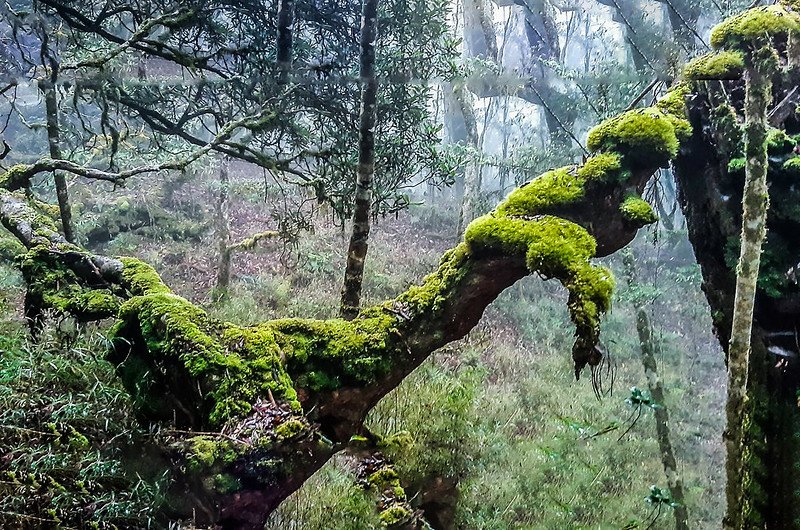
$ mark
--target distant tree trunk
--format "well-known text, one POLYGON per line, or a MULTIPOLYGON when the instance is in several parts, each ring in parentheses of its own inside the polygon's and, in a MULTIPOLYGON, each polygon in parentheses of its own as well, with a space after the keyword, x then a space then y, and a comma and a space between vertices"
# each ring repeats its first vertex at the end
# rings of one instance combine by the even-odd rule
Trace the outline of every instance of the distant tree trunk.
MULTIPOLYGON (((674 508, 675 526, 676 530, 688 530, 688 511, 686 506, 683 483, 677 468, 677 463, 671 441, 669 422, 669 414, 665 404, 665 396, 655 357, 658 347, 652 337, 652 326, 646 311, 642 303, 635 301, 637 334, 639 338, 641 353, 641 358, 649 391, 653 401, 662 406, 654 410, 654 417, 656 425, 656 434, 665 474, 672 499, 679 505, 674 508)), ((636 281, 636 273, 633 254, 629 253, 625 257, 624 261, 628 280, 631 285, 636 281)))
MULTIPOLYGON (((52 76, 46 81, 42 81, 39 86, 44 95, 46 111, 46 122, 50 157, 54 159, 61 159, 60 138, 58 106, 55 82, 57 78, 57 64, 52 64, 52 76)), ((72 223, 72 216, 66 179, 62 172, 56 171, 54 175, 54 179, 57 198, 64 235, 67 240, 71 242, 75 241, 72 223)))
POLYGON ((292 48, 293 44, 292 27, 294 16, 294 0, 280 0, 278 7, 277 25, 278 27, 277 50, 276 56, 279 73, 279 84, 287 84, 292 66, 292 48))
POLYGON ((727 528, 741 529, 754 527, 750 518, 760 511, 754 504, 756 497, 750 490, 759 483, 754 474, 758 473, 759 452, 753 447, 759 444, 756 411, 750 383, 751 365, 757 368, 763 361, 751 358, 751 337, 755 299, 762 247, 766 237, 766 224, 769 199, 767 184, 767 111, 771 98, 772 82, 769 73, 772 69, 774 50, 763 48, 747 57, 745 107, 745 181, 742 205, 741 249, 738 264, 730 343, 728 353, 728 399, 726 408, 728 425, 726 434, 727 456, 727 499, 728 507, 725 523, 727 528))
POLYGON ((219 255, 218 260, 216 283, 211 296, 216 303, 225 300, 228 296, 230 281, 231 256, 229 216, 229 158, 226 156, 221 159, 219 178, 219 193, 216 208, 216 232, 218 251, 219 255))
POLYGON ((359 157, 356 184, 352 234, 350 240, 341 302, 340 313, 343 318, 352 319, 357 315, 359 309, 363 278, 364 265, 368 247, 374 170, 375 132, 378 86, 375 71, 375 42, 377 38, 377 18, 378 0, 364 0, 362 7, 362 24, 360 42, 360 76, 362 85, 361 98, 359 136, 359 157))
MULTIPOLYGON (((464 191, 458 223, 458 235, 463 234, 466 227, 476 216, 482 184, 481 179, 480 164, 476 159, 467 163, 464 173, 464 191)), ((476 119, 470 94, 462 83, 454 86, 453 93, 454 99, 458 105, 464 120, 467 144, 473 151, 476 156, 479 150, 479 140, 476 119)))

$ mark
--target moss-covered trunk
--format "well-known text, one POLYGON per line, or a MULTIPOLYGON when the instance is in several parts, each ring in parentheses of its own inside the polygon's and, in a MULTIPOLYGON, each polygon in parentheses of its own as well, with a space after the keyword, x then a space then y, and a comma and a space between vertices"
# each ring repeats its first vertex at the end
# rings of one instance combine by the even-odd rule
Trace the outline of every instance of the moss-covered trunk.
MULTIPOLYGON (((57 95, 55 82, 57 78, 57 66, 53 65, 53 73, 50 79, 40 82, 40 88, 44 95, 46 115, 46 125, 50 158, 57 159, 62 159, 60 143, 60 125, 57 95)), ((75 236, 73 228, 71 207, 65 174, 60 171, 54 171, 54 182, 63 231, 66 239, 71 242, 75 242, 75 236)))
MULTIPOLYGON (((654 402, 661 405, 653 411, 656 427, 656 436, 667 482, 671 497, 678 505, 673 508, 676 530, 689 530, 688 509, 684 493, 683 482, 679 472, 670 434, 669 412, 666 406, 664 389, 656 362, 656 354, 659 347, 653 339, 653 329, 642 300, 638 299, 635 303, 636 315, 636 327, 640 345, 641 359, 650 394, 654 402)), ((625 267, 629 283, 633 286, 637 280, 634 259, 632 254, 626 254, 625 259, 625 267)))
POLYGON ((760 418, 756 417, 757 401, 764 398, 749 381, 751 369, 760 370, 763 359, 752 358, 751 337, 757 284, 763 243, 766 237, 766 222, 769 198, 767 188, 767 112, 771 97, 771 74, 774 69, 773 49, 762 48, 748 56, 746 72, 744 142, 746 163, 742 210, 741 248, 737 269, 730 344, 728 351, 728 400, 726 405, 727 489, 728 510, 725 521, 727 527, 737 529, 752 528, 762 525, 761 487, 763 432, 759 426, 760 418))
POLYGON ((378 7, 378 0, 364 0, 362 7, 362 21, 360 41, 360 77, 362 85, 359 125, 359 150, 352 232, 349 244, 342 293, 340 313, 343 318, 352 319, 357 315, 359 310, 365 262, 368 248, 375 158, 375 133, 378 83, 375 71, 375 45, 378 29, 377 11, 378 7))

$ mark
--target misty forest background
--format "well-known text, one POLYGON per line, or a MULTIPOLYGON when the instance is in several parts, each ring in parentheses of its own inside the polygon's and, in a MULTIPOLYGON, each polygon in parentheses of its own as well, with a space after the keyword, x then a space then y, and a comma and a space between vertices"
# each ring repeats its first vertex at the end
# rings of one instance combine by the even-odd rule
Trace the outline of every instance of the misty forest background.
MULTIPOLYGON (((561 528, 674 528, 673 508, 658 495, 669 495, 656 433, 655 412, 662 407, 670 413, 671 441, 683 481, 689 528, 718 528, 725 509, 725 366, 669 169, 660 171, 644 193, 660 220, 641 231, 628 249, 602 260, 618 278, 613 308, 603 322, 602 341, 610 360, 593 379, 587 371, 576 383, 570 353, 574 334, 561 285, 529 276, 501 294, 469 336, 435 353, 370 412, 367 427, 386 440, 384 447, 417 503, 438 504, 445 525, 460 529, 561 528), (640 307, 649 317, 657 366, 666 393, 660 404, 649 396, 636 317, 640 307)), ((457 242, 465 221, 488 211, 516 186, 549 169, 581 159, 589 127, 630 107, 649 105, 665 91, 687 59, 706 51, 710 30, 717 22, 750 6, 752 0, 522 0, 517 2, 392 0, 380 3, 378 52, 379 90, 376 178, 369 251, 366 259, 362 305, 393 297, 434 269, 442 253, 457 242), (412 60, 417 71, 401 71, 412 60), (454 87, 454 76, 468 81, 454 87)), ((204 307, 213 317, 246 325, 281 316, 337 317, 349 235, 357 152, 358 64, 336 42, 310 37, 297 46, 296 74, 330 89, 319 105, 297 112, 286 142, 320 155, 284 171, 210 153, 184 169, 134 176, 120 185, 65 174, 76 241, 99 253, 139 257, 153 265, 174 292, 204 307)), ((50 319, 36 342, 29 338, 23 314, 24 282, 14 262, 20 243, 0 228, 0 472, 0 527, 9 528, 62 524, 66 527, 161 527, 155 517, 170 476, 154 472, 140 448, 160 430, 131 420, 132 402, 103 356, 105 323, 79 325, 67 318, 50 319)), ((174 158, 188 149, 180 138, 154 133, 119 108, 125 96, 147 99, 150 86, 191 93, 192 81, 170 62, 131 52, 114 57, 111 72, 126 90, 104 99, 87 95, 65 74, 55 87, 63 155, 81 163, 117 168, 174 158)), ((378 529, 373 506, 346 458, 337 456, 271 514, 267 529, 378 529)), ((0 98, 0 132, 12 148, 3 165, 33 161, 48 151, 46 92, 35 81, 43 66, 20 68, 0 98)), ((14 1, 0 8, 0 49, 8 61, 25 64, 14 43, 26 39, 31 63, 39 63, 36 37, 14 30, 14 1)), ((360 3, 318 2, 321 12, 340 13, 347 43, 358 34, 360 3)), ((58 203, 51 173, 33 182, 40 196, 58 203)), ((87 49, 64 49, 63 62, 85 60, 87 49)), ((47 32, 57 41, 69 32, 55 20, 47 32)))

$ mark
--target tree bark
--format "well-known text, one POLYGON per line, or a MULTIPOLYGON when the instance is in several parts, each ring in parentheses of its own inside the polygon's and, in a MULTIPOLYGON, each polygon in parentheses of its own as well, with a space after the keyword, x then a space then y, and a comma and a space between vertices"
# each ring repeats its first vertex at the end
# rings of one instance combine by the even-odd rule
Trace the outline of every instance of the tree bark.
POLYGON ((365 261, 368 248, 374 171, 375 143, 375 131, 377 108, 377 96, 378 84, 375 72, 375 44, 377 37, 377 18, 378 0, 364 0, 362 7, 362 24, 360 40, 360 78, 362 83, 359 134, 359 155, 355 194, 355 204, 352 232, 349 243, 341 302, 340 313, 343 318, 350 319, 355 318, 359 311, 365 261))

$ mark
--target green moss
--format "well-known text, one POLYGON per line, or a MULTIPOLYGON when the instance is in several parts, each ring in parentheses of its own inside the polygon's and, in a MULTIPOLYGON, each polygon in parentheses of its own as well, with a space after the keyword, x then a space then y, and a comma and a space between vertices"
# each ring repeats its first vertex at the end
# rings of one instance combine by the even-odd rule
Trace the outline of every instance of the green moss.
POLYGON ((609 269, 592 265, 589 260, 596 254, 596 243, 593 237, 581 226, 561 218, 550 216, 541 216, 530 219, 513 219, 497 217, 491 214, 478 218, 469 225, 465 234, 465 240, 472 251, 478 253, 492 251, 513 255, 524 256, 529 270, 538 273, 546 278, 558 278, 571 293, 568 305, 571 317, 577 328, 578 343, 583 347, 596 344, 599 335, 600 315, 609 309, 614 283, 609 269))
POLYGON ((796 177, 800 176, 800 157, 792 157, 785 161, 782 165, 782 170, 788 174, 792 176, 796 177))
POLYGON ((390 527, 397 526, 409 520, 413 514, 409 508, 403 503, 395 503, 379 513, 379 518, 383 525, 390 527))
POLYGON ((190 469, 197 472, 232 463, 238 456, 241 450, 235 446, 232 441, 226 439, 204 435, 189 438, 189 448, 186 455, 188 465, 190 469))
POLYGON ((623 169, 620 156, 616 153, 610 152, 608 153, 600 153, 588 158, 584 164, 577 171, 578 176, 587 181, 607 182, 617 180, 626 180, 631 174, 623 169))
POLYGON ((691 61, 684 67, 683 74, 686 78, 693 80, 732 80, 741 78, 744 68, 744 58, 741 52, 735 51, 722 51, 705 54, 696 58, 691 61))
POLYGON ((221 473, 216 475, 213 477, 214 489, 221 494, 230 494, 240 490, 242 486, 240 480, 228 473, 221 473))
POLYGON ((12 191, 27 186, 29 182, 29 177, 25 173, 32 167, 24 164, 17 164, 0 174, 0 188, 12 191))
POLYGON ((623 202, 620 208, 624 219, 638 227, 644 226, 656 222, 658 218, 649 203, 636 196, 628 196, 623 202))
POLYGON ((790 31, 800 30, 800 17, 792 11, 781 5, 771 5, 751 9, 727 19, 713 29, 711 35, 711 44, 714 49, 727 48, 737 49, 747 46, 759 47, 777 37, 786 37, 790 31))
POLYGON ((628 162, 637 167, 657 168, 663 166, 677 154, 680 139, 685 138, 690 132, 690 126, 686 120, 664 112, 656 107, 629 111, 605 121, 591 130, 588 137, 587 146, 591 151, 615 152, 623 155, 628 162))
POLYGON ((770 128, 767 135, 767 150, 770 155, 783 155, 791 153, 797 144, 795 139, 787 135, 785 131, 777 128, 770 128))
POLYGON ((746 163, 746 159, 742 157, 736 158, 730 160, 728 164, 727 171, 730 173, 743 173, 745 169, 746 163))
POLYGON ((297 419, 291 419, 275 427, 275 433, 279 439, 286 440, 294 438, 308 431, 308 425, 302 421, 297 419))
POLYGON ((382 491, 383 490, 399 486, 399 475, 393 467, 386 465, 368 476, 368 480, 369 484, 382 491))
POLYGON ((517 215, 528 215, 532 212, 545 212, 555 207, 572 203, 582 198, 584 194, 583 179, 579 178, 576 166, 568 166, 546 172, 536 179, 514 190, 498 207, 496 211, 500 215, 510 216, 517 215))
POLYGON ((686 104, 686 98, 691 92, 691 88, 689 84, 685 82, 680 82, 674 86, 660 99, 656 103, 656 107, 664 113, 680 119, 685 119, 687 111, 686 104))

